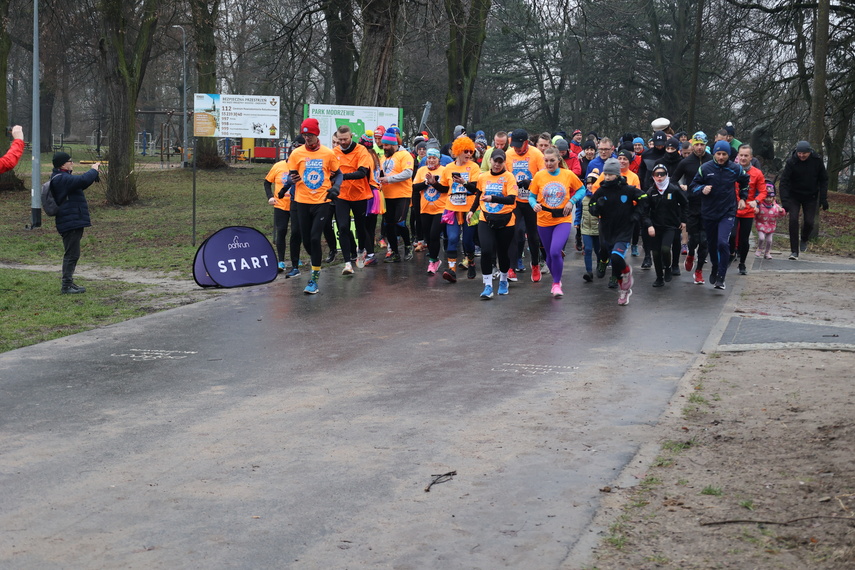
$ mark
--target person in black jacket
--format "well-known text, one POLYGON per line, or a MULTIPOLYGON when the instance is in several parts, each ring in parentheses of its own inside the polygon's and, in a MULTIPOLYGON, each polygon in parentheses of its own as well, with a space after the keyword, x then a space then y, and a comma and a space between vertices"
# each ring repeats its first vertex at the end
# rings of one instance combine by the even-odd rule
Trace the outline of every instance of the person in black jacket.
POLYGON ((626 183, 625 178, 620 175, 620 165, 617 159, 610 158, 605 162, 603 170, 604 180, 592 197, 588 208, 591 214, 599 217, 599 228, 601 251, 599 259, 610 259, 612 267, 613 277, 617 280, 619 291, 618 305, 627 305, 632 294, 633 277, 631 267, 626 261, 626 254, 629 249, 634 226, 639 220, 640 215, 638 204, 643 198, 642 191, 626 183))
POLYGON ((826 212, 829 207, 827 199, 828 183, 828 175, 821 157, 812 150, 809 142, 800 140, 791 156, 786 162, 780 180, 780 193, 783 207, 789 214, 789 230, 791 249, 790 260, 797 260, 800 252, 806 251, 809 238, 813 230, 817 212, 817 201, 826 212), (801 233, 801 238, 799 242, 799 218, 800 208, 804 213, 804 222, 801 233))
POLYGON ((52 161, 54 168, 51 175, 51 191, 59 208, 55 219, 57 232, 62 236, 64 249, 61 290, 61 294, 76 294, 85 292, 85 288, 74 283, 73 276, 80 254, 80 244, 85 227, 91 226, 90 211, 83 191, 99 179, 100 162, 96 162, 89 171, 81 175, 72 175, 73 163, 70 155, 64 152, 57 152, 52 161))
POLYGON ((672 181, 678 184, 683 191, 687 193, 688 204, 686 229, 688 234, 687 253, 684 267, 687 272, 691 272, 694 266, 694 284, 705 284, 702 270, 707 258, 708 250, 707 240, 700 213, 701 207, 701 195, 689 191, 689 185, 702 164, 713 159, 712 154, 706 151, 706 147, 708 140, 706 134, 702 131, 697 131, 690 141, 692 149, 691 154, 680 162, 671 177, 672 181), (697 250, 697 259, 695 256, 697 250))
POLYGON ((656 279, 653 284, 654 287, 662 287, 664 283, 672 281, 672 245, 675 239, 685 227, 686 220, 687 200, 681 189, 675 184, 670 181, 668 170, 664 164, 656 164, 652 171, 653 184, 644 201, 643 224, 651 240, 653 262, 656 274, 656 279))

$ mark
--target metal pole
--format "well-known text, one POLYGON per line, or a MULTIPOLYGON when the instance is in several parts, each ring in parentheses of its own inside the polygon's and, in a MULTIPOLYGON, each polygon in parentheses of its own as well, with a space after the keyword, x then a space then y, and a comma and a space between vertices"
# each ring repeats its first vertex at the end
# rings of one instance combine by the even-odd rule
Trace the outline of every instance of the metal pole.
MULTIPOLYGON (((194 151, 192 164, 193 170, 192 199, 192 245, 196 246, 196 184, 197 164, 196 159, 197 155, 194 151)), ((195 149, 198 143, 198 138, 194 136, 194 147, 195 149)))
POLYGON ((180 28, 182 32, 183 64, 183 117, 182 121, 183 141, 182 164, 185 169, 188 165, 188 145, 187 122, 188 117, 187 96, 187 64, 186 41, 186 33, 184 27, 180 25, 173 25, 172 27, 180 28))
POLYGON ((31 221, 27 229, 37 228, 42 226, 41 207, 41 186, 40 173, 41 169, 40 154, 40 78, 39 51, 38 0, 33 0, 33 39, 32 106, 32 127, 31 144, 32 156, 31 185, 31 221))

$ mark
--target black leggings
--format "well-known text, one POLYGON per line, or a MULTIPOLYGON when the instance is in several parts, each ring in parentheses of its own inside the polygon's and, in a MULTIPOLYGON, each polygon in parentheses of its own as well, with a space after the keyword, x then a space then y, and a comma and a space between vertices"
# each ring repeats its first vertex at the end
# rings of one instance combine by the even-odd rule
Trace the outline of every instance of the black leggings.
POLYGON ((696 262, 696 270, 702 269, 708 254, 708 246, 705 229, 699 214, 689 214, 687 223, 688 241, 688 255, 694 255, 697 247, 696 262))
MULTIPOLYGON (((278 208, 274 208, 274 241, 277 251, 278 261, 281 262, 285 260, 286 246, 286 237, 292 212, 278 208)), ((295 231, 292 227, 292 237, 295 231)))
POLYGON ((354 223, 356 233, 356 240, 360 249, 366 249, 367 233, 365 222, 365 216, 367 205, 367 200, 350 201, 337 198, 334 203, 334 210, 341 248, 345 262, 351 262, 355 260, 356 254, 356 245, 350 225, 352 211, 354 223))
POLYGON ((477 224, 478 235, 480 239, 481 246, 481 270, 483 275, 492 275, 494 257, 498 259, 498 265, 500 272, 507 273, 510 267, 510 260, 509 251, 515 235, 515 226, 508 226, 498 229, 494 229, 490 228, 488 223, 482 221, 477 224))
POLYGON ((409 248, 411 244, 409 231, 406 225, 406 218, 411 198, 407 197, 404 198, 386 199, 386 213, 383 220, 385 227, 387 240, 393 254, 398 253, 398 236, 400 235, 404 243, 404 247, 409 248))
POLYGON ((729 242, 730 243, 731 255, 738 254, 739 263, 744 265, 746 261, 749 250, 749 239, 753 223, 753 218, 743 218, 737 217, 734 228, 731 234, 729 242))
POLYGON ((673 264, 672 248, 675 236, 680 234, 680 230, 671 228, 655 228, 655 236, 650 237, 652 258, 657 278, 663 277, 664 273, 664 268, 671 268, 673 264))
POLYGON ((539 265, 540 257, 540 246, 539 235, 537 229, 537 216, 532 207, 528 202, 523 202, 518 200, 516 203, 515 213, 516 221, 516 233, 511 245, 510 257, 514 263, 521 257, 522 242, 524 244, 524 238, 527 236, 532 266, 539 265))
POLYGON ((427 237, 428 253, 429 258, 434 261, 439 259, 440 245, 440 238, 443 225, 441 221, 442 214, 420 214, 420 221, 423 233, 423 237, 427 237))
POLYGON ((322 247, 321 238, 326 225, 333 214, 331 203, 309 204, 292 202, 292 209, 296 206, 297 215, 299 219, 299 224, 303 243, 311 259, 311 264, 313 268, 320 267, 322 259, 322 247))

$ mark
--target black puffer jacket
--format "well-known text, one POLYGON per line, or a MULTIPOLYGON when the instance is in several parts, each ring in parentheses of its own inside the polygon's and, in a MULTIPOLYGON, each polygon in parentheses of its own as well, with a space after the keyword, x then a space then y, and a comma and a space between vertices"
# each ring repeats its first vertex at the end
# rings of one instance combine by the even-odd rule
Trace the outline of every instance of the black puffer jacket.
POLYGON ((827 171, 821 157, 814 152, 804 161, 800 160, 795 151, 787 160, 780 181, 780 193, 783 206, 788 209, 788 201, 792 196, 801 200, 818 197, 821 203, 827 203, 828 178, 827 171))
POLYGON ((90 214, 88 204, 83 191, 99 179, 99 172, 93 168, 81 175, 72 175, 71 173, 54 168, 51 177, 51 187, 55 200, 60 207, 55 219, 57 231, 61 234, 67 231, 91 226, 90 214))

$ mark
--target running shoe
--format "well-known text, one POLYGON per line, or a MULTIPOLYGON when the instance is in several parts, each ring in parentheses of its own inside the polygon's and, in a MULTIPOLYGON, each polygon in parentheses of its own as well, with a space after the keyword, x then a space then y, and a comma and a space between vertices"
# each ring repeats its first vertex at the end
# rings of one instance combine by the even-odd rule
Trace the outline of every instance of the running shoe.
POLYGON ((631 256, 636 257, 640 256, 639 255, 638 245, 632 245, 631 248, 631 256))
POLYGON ((805 252, 807 250, 808 246, 808 241, 801 241, 800 244, 799 248, 801 252, 805 252))
POLYGON ((559 283, 553 283, 551 290, 551 293, 554 298, 559 298, 563 296, 563 293, 560 281, 559 283))
POLYGON ((664 277, 663 281, 666 282, 670 282, 672 279, 672 269, 670 268, 665 268, 664 271, 664 277))
POLYGON ((593 280, 593 273, 590 272, 586 272, 583 276, 584 281, 587 282, 592 282, 593 280))
POLYGON ((440 261, 436 260, 438 261, 433 261, 429 262, 427 270, 428 275, 435 275, 439 267, 440 263, 440 261))
POLYGON ((310 280, 304 290, 304 293, 309 294, 317 294, 319 289, 316 281, 312 280, 310 280))
POLYGON ((532 282, 539 282, 542 276, 542 272, 540 266, 536 264, 533 264, 531 270, 531 278, 532 282))
POLYGON ((501 274, 501 273, 498 268, 494 266, 493 268, 492 277, 494 279, 499 279, 501 274))
POLYGON ((342 271, 342 275, 352 275, 354 274, 354 270, 351 262, 346 262, 342 271))
POLYGON ((618 304, 622 306, 628 305, 629 301, 629 297, 633 294, 631 289, 626 290, 621 290, 619 294, 618 304))
POLYGON ((284 272, 286 268, 286 265, 284 261, 280 261, 279 263, 278 261, 278 272, 284 272))
POLYGON ((665 283, 664 279, 660 277, 657 277, 653 283, 652 286, 657 288, 659 287, 663 287, 665 283))
POLYGON ((390 256, 387 256, 384 261, 387 263, 400 263, 402 259, 401 258, 400 254, 396 252, 390 256))
POLYGON ((413 254, 412 248, 405 246, 404 249, 404 255, 403 259, 408 261, 413 259, 414 255, 413 254))
POLYGON ((455 283, 457 282, 457 278, 456 273, 453 269, 450 268, 445 271, 444 272, 442 276, 443 278, 451 283, 455 283))
POLYGON ((792 251, 789 257, 789 260, 798 260, 799 258, 799 252, 795 251, 793 253, 792 251))
POLYGON ((607 262, 602 261, 598 261, 597 263, 597 267, 596 271, 598 279, 599 278, 603 278, 605 275, 608 266, 607 262))
POLYGON ((687 272, 691 272, 694 265, 695 256, 691 255, 687 255, 687 256, 684 263, 684 267, 687 272))
POLYGON ((650 269, 652 265, 652 259, 649 254, 646 254, 642 262, 641 267, 643 269, 650 269))
POLYGON ((470 263, 467 269, 467 278, 470 279, 475 279, 476 275, 476 270, 474 262, 470 263))
POLYGON ((480 295, 481 300, 488 300, 492 298, 493 296, 493 289, 491 285, 486 285, 484 289, 480 295))
POLYGON ((697 284, 703 284, 705 283, 702 271, 701 269, 697 269, 694 273, 694 283, 697 284))
POLYGON ((361 269, 364 268, 367 254, 365 250, 361 250, 357 256, 356 261, 356 266, 361 269))
POLYGON ((518 272, 525 272, 526 270, 521 256, 517 261, 517 265, 516 270, 518 272))
POLYGON ((763 252, 762 251, 758 249, 755 253, 755 257, 760 258, 764 257, 763 256, 763 252))
POLYGON ((609 276, 608 288, 613 289, 618 287, 618 283, 617 279, 618 278, 613 275, 609 276))
POLYGON ((337 254, 336 250, 331 250, 325 261, 328 264, 332 264, 335 259, 337 254))
POLYGON ((292 267, 292 269, 284 276, 287 278, 298 276, 300 275, 300 270, 296 267, 292 267))
POLYGON ((768 260, 772 259, 772 257, 771 253, 766 253, 765 255, 765 259, 770 259, 768 260))
POLYGON ((632 271, 631 266, 627 266, 627 271, 622 274, 622 278, 620 279, 619 284, 621 290, 628 290, 632 288, 634 281, 633 275, 632 271))
POLYGON ((681 275, 679 264, 674 264, 671 269, 672 273, 672 275, 676 277, 681 275))
POLYGON ((518 278, 515 270, 513 269, 509 269, 508 274, 508 280, 510 281, 517 282, 518 278))
POLYGON ((476 257, 480 257, 481 255, 481 249, 478 245, 477 247, 476 245, 474 254, 476 257))
POLYGON ((464 256, 458 263, 459 266, 464 268, 468 268, 469 264, 468 259, 464 256))
POLYGON ((498 295, 507 295, 509 291, 509 286, 508 281, 501 281, 499 282, 498 291, 498 295))
MULTIPOLYGON (((688 253, 688 245, 686 244, 681 244, 681 255, 687 255, 688 253)), ((690 271, 690 269, 687 269, 687 271, 690 271)))
POLYGON ((721 276, 719 276, 714 286, 716 289, 725 290, 726 288, 725 282, 725 278, 721 276))
POLYGON ((740 275, 747 275, 747 268, 745 264, 741 263, 740 263, 738 267, 739 276, 740 275))
POLYGON ((378 265, 378 261, 376 257, 377 256, 372 255, 366 259, 364 263, 364 266, 368 267, 370 266, 374 266, 378 265))
POLYGON ((382 238, 381 238, 378 243, 381 248, 384 248, 388 246, 388 241, 382 238))

